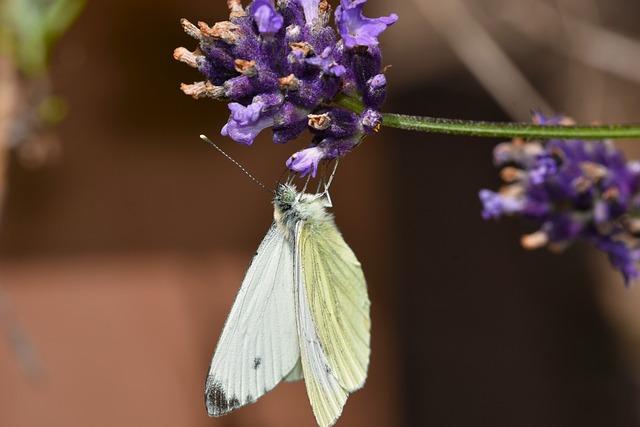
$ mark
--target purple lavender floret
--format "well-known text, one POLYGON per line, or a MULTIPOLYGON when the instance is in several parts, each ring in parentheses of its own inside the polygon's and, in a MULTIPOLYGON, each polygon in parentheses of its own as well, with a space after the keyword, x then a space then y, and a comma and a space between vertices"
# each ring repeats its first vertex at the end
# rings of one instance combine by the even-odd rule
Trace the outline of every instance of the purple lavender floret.
MULTIPOLYGON (((564 248, 578 240, 585 240, 607 254, 613 266, 621 272, 627 284, 640 276, 637 264, 640 259, 640 164, 627 161, 623 153, 607 141, 553 140, 545 142, 514 140, 513 142, 501 144, 494 150, 494 163, 502 169, 501 176, 506 183, 499 192, 483 190, 479 193, 483 207, 483 219, 496 219, 505 216, 522 216, 537 225, 539 230, 522 238, 522 242, 526 249, 534 249, 546 246, 558 249, 564 248)), ((546 117, 537 113, 533 118, 536 123, 550 125, 572 124, 570 120, 563 117, 546 117)))
POLYGON ((199 70, 206 80, 180 86, 184 93, 198 99, 208 98, 228 102, 231 114, 221 133, 239 143, 251 145, 261 132, 269 128, 273 131, 273 142, 286 143, 298 137, 307 129, 313 136, 311 147, 297 153, 287 161, 287 166, 297 174, 316 176, 320 162, 342 157, 359 145, 365 136, 378 131, 382 122, 381 108, 386 96, 387 83, 377 36, 398 19, 396 15, 375 19, 365 18, 362 12, 366 0, 342 0, 335 15, 338 31, 330 26, 331 8, 326 0, 253 0, 245 9, 239 0, 226 0, 231 12, 228 21, 219 22, 211 27, 202 21, 196 25, 182 19, 183 30, 199 42, 198 49, 192 52, 184 48, 175 49, 174 58, 199 70), (365 109, 360 115, 331 105, 340 94, 362 99, 365 109))
POLYGON ((612 265, 621 272, 627 284, 640 277, 640 273, 637 266, 638 261, 640 261, 640 249, 636 248, 630 248, 629 245, 621 241, 615 241, 615 240, 602 237, 602 238, 596 240, 595 243, 596 247, 606 253, 612 265))
POLYGON ((325 74, 337 77, 342 77, 347 71, 345 67, 337 62, 333 55, 333 50, 331 47, 327 47, 322 54, 313 57, 305 60, 307 64, 313 65, 321 69, 325 74))
POLYGON ((252 103, 246 107, 238 103, 230 103, 228 106, 231 112, 228 123, 222 128, 221 135, 230 137, 235 141, 247 145, 251 145, 259 133, 263 130, 273 126, 278 122, 277 117, 282 108, 283 98, 281 94, 267 94, 254 97, 252 103))
POLYGON ((387 80, 385 74, 378 74, 368 80, 364 92, 364 102, 367 106, 379 109, 383 104, 385 100, 386 95, 387 80))
POLYGON ((254 0, 251 7, 252 15, 257 25, 259 32, 263 34, 276 34, 282 27, 285 19, 276 10, 271 0, 254 0))
POLYGON ((264 129, 273 125, 273 120, 268 118, 261 118, 263 103, 253 103, 246 107, 237 103, 230 103, 229 108, 231 111, 231 116, 228 122, 222 129, 221 134, 225 136, 229 136, 236 141, 250 146, 259 133, 264 129))
POLYGON ((319 164, 325 157, 326 155, 325 151, 321 148, 316 146, 301 151, 291 156, 287 162, 287 167, 298 173, 303 177, 310 175, 314 178, 316 177, 319 164))
POLYGON ((375 47, 379 45, 378 36, 398 20, 398 16, 394 14, 384 17, 374 19, 365 17, 362 10, 367 0, 341 0, 340 5, 336 10, 336 22, 341 35, 347 48, 354 48, 358 46, 375 47))
POLYGON ((523 208, 524 201, 519 197, 515 197, 514 195, 502 194, 487 190, 483 190, 478 194, 483 204, 483 208, 482 217, 486 220, 499 218, 503 216, 521 212, 523 208))

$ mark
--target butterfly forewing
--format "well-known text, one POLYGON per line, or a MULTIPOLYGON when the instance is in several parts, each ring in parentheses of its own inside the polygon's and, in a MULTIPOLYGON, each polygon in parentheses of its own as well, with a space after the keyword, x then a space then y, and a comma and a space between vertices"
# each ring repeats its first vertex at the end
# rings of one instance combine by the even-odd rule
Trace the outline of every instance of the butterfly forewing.
POLYGON ((214 354, 206 384, 205 399, 209 416, 220 416, 254 401, 273 388, 293 371, 300 357, 297 328, 294 289, 294 254, 292 246, 274 223, 263 240, 247 272, 228 318, 214 354))

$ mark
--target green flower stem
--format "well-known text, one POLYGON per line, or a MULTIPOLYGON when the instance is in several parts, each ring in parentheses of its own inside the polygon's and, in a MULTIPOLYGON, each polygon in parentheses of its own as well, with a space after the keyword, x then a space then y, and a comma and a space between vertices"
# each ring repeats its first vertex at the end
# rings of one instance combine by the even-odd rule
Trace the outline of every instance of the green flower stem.
MULTIPOLYGON (((593 140, 616 139, 640 139, 640 125, 607 125, 597 126, 593 125, 583 126, 546 126, 524 123, 503 123, 457 120, 412 116, 397 114, 383 114, 383 126, 406 130, 438 134, 459 135, 477 137, 507 138, 548 139, 574 139, 593 140)), ((364 107, 360 100, 347 96, 340 96, 335 102, 340 106, 358 113, 363 111, 364 107)))
POLYGON ((444 134, 480 137, 513 138, 558 139, 602 140, 609 139, 640 139, 640 125, 615 125, 593 126, 544 126, 522 123, 501 123, 468 121, 409 116, 396 114, 383 114, 383 126, 407 130, 444 134))

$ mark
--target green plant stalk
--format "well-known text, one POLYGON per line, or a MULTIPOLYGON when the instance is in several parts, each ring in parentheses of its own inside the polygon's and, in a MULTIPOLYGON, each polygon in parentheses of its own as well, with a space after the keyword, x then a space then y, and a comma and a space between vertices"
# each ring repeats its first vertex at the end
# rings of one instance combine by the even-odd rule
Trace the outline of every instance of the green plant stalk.
MULTIPOLYGON (((468 136, 475 137, 500 138, 553 139, 611 140, 616 139, 640 139, 640 124, 606 125, 546 126, 524 123, 504 123, 458 120, 424 117, 385 113, 383 117, 382 125, 386 127, 427 133, 468 136)), ((352 97, 342 95, 336 100, 336 104, 357 113, 363 112, 364 107, 361 101, 352 97)))

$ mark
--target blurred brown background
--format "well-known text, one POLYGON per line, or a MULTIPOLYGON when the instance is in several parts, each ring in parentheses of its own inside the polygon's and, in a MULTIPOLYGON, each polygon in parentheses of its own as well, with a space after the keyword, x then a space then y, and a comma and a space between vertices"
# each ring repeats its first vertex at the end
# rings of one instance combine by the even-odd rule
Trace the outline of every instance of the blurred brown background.
MULTIPOLYGON (((284 384, 255 404, 223 419, 207 419, 201 391, 210 356, 247 264, 272 218, 269 198, 197 137, 206 132, 267 184, 277 181, 287 157, 307 141, 283 147, 270 143, 266 132, 250 150, 217 136, 228 115, 225 105, 194 101, 178 92, 178 83, 199 80, 196 72, 171 61, 173 47, 194 45, 180 30, 179 17, 212 22, 226 18, 224 1, 90 1, 84 13, 56 50, 52 70, 53 87, 70 103, 70 116, 57 130, 64 151, 57 162, 33 171, 12 163, 9 194, 0 241, 0 286, 7 339, 0 342, 0 425, 9 427, 136 426, 314 426, 303 384, 284 384)), ((640 290, 627 291, 599 254, 578 246, 562 256, 525 252, 519 248, 520 223, 482 223, 477 190, 499 185, 490 157, 495 141, 413 134, 387 130, 366 143, 342 163, 333 192, 337 222, 364 265, 373 304, 373 355, 367 387, 350 398, 339 426, 639 426, 640 290)), ((564 112, 582 121, 640 121, 640 32, 637 28, 640 3, 621 0, 406 0, 400 3, 370 0, 368 15, 398 12, 402 20, 383 37, 391 87, 387 110, 436 116, 491 120, 526 119, 531 108, 564 112)))

